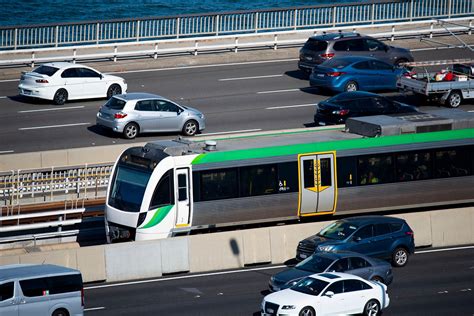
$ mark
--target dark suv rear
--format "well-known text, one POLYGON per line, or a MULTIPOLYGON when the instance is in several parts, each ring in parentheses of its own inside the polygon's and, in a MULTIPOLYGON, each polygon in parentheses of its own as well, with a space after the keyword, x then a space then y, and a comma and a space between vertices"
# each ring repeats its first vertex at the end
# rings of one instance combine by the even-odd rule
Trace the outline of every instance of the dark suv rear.
POLYGON ((404 62, 410 62, 414 60, 413 56, 408 49, 393 46, 389 46, 378 40, 369 36, 358 34, 360 33, 331 33, 329 34, 320 35, 310 37, 304 45, 300 52, 298 67, 308 74, 311 73, 313 67, 320 64, 325 61, 334 57, 353 56, 364 56, 373 57, 384 61, 390 64, 397 65, 404 62))
POLYGON ((414 233, 405 220, 393 217, 379 216, 359 216, 339 220, 331 224, 322 230, 317 234, 309 237, 299 242, 296 255, 296 260, 304 260, 315 252, 324 251, 334 251, 347 250, 361 253, 366 255, 390 260, 394 266, 399 267, 406 265, 409 255, 414 253, 414 233))

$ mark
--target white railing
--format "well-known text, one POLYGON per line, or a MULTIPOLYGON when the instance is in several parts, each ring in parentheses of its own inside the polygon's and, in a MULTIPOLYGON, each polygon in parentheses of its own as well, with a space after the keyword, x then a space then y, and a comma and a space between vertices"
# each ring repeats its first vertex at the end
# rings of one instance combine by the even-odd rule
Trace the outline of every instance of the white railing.
POLYGON ((136 42, 163 39, 190 37, 215 36, 234 34, 259 33, 327 27, 338 27, 350 25, 373 24, 385 23, 391 21, 398 22, 437 18, 448 18, 472 15, 474 5, 472 0, 379 0, 339 4, 332 4, 307 7, 284 8, 280 9, 214 13, 216 14, 186 15, 137 19, 127 19, 72 23, 8 27, 0 28, 0 49, 7 50, 15 50, 29 48, 100 44, 116 42, 136 42))

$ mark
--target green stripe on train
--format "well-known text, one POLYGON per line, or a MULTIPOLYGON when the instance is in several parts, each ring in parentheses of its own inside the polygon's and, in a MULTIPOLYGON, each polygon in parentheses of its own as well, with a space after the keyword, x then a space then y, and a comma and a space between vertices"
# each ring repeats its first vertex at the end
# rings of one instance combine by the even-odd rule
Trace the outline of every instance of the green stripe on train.
POLYGON ((160 223, 168 214, 171 210, 174 205, 166 205, 168 206, 161 207, 157 209, 157 210, 149 222, 144 226, 139 228, 143 229, 150 228, 160 223))
POLYGON ((300 144, 249 149, 220 152, 213 152, 198 155, 191 164, 199 164, 220 162, 238 160, 264 158, 276 156, 294 155, 315 152, 320 152, 336 150, 344 150, 391 146, 415 143, 433 142, 450 140, 474 138, 474 128, 467 129, 415 134, 411 134, 392 136, 387 136, 372 138, 367 138, 319 142, 300 144))

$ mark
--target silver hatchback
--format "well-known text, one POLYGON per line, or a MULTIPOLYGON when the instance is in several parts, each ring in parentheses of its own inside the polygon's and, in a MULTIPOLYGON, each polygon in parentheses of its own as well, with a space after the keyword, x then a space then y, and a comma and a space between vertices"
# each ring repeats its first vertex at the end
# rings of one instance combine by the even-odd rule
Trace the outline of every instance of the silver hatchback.
POLYGON ((136 137, 139 133, 158 132, 173 132, 180 131, 187 136, 192 136, 205 129, 205 121, 204 114, 196 109, 177 104, 161 96, 148 93, 129 93, 114 96, 100 108, 96 118, 96 125, 111 129, 115 132, 122 133, 125 138, 132 139, 136 137))

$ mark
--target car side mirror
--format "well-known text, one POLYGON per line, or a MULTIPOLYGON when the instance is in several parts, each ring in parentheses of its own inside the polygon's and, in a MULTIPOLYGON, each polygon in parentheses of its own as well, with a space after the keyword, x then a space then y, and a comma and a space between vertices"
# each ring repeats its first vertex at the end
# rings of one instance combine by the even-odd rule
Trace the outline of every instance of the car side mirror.
POLYGON ((103 74, 100 74, 100 79, 102 80, 104 78, 103 74))
POLYGON ((325 293, 325 297, 326 296, 330 298, 332 298, 334 296, 334 292, 330 291, 328 291, 325 293))

